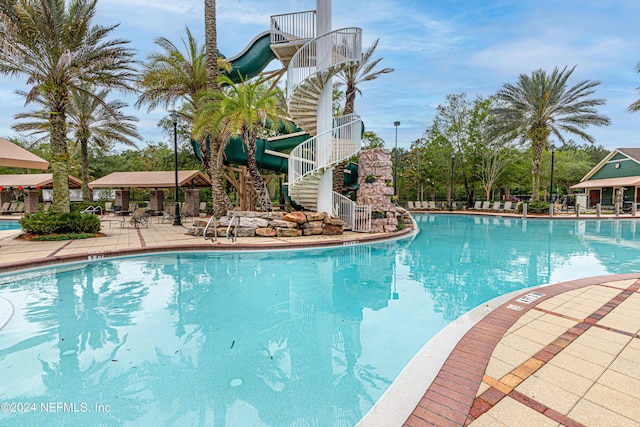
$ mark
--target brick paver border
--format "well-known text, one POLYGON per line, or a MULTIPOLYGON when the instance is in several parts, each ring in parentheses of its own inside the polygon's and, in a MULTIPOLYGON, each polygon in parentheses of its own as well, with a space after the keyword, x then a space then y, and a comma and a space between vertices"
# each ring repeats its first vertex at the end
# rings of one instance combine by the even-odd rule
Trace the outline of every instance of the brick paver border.
MULTIPOLYGON (((565 282, 535 289, 545 295, 528 304, 516 301, 523 296, 530 294, 532 290, 527 290, 506 302, 486 316, 467 332, 452 351, 434 380, 404 425, 408 427, 439 426, 444 427, 465 426, 497 403, 507 394, 520 401, 561 423, 570 422, 568 418, 545 407, 508 387, 505 389, 503 384, 490 383, 491 387, 478 398, 476 396, 484 377, 485 371, 495 347, 510 327, 522 316, 541 302, 567 291, 608 282, 640 278, 640 274, 620 274, 622 275, 600 276, 565 282)), ((611 303, 619 304, 630 291, 625 290, 602 308, 594 313, 581 324, 573 328, 519 367, 521 372, 533 373, 587 329, 584 324, 593 325, 602 314, 602 310, 611 310, 611 303)), ((566 425, 578 425, 574 422, 566 425)))

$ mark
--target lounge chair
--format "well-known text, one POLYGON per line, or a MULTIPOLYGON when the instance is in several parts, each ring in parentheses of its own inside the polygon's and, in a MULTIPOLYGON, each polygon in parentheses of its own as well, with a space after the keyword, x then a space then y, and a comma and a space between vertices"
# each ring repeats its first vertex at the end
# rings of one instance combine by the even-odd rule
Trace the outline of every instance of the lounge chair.
POLYGON ((175 204, 171 204, 168 210, 163 211, 161 221, 163 223, 166 221, 170 222, 174 220, 175 214, 175 204))
POLYGON ((408 209, 411 210, 415 210, 416 208, 413 201, 408 201, 408 209))
POLYGON ((423 208, 429 210, 436 210, 435 202, 433 201, 426 201, 428 202, 423 202, 423 208))
POLYGON ((208 202, 200 202, 199 207, 199 214, 202 215, 206 215, 207 203, 208 202))
POLYGON ((11 206, 10 204, 9 213, 11 214, 18 213, 16 214, 24 213, 24 202, 12 202, 11 206))
POLYGON ((500 211, 501 202, 499 201, 495 201, 497 202, 494 202, 492 207, 491 210, 494 211, 500 211))
POLYGON ((11 202, 5 202, 2 206, 0 210, 0 214, 9 214, 10 212, 10 210, 11 202))
POLYGON ((482 201, 475 201, 474 206, 469 210, 479 210, 481 209, 482 201))
POLYGON ((489 201, 484 201, 482 204, 481 210, 490 210, 491 204, 491 202, 489 201))
MULTIPOLYGON (((148 227, 149 221, 149 215, 147 212, 146 206, 135 210, 131 217, 129 218, 129 222, 134 228, 138 228, 140 226, 144 225, 148 227)), ((122 225, 124 225, 125 218, 123 217, 122 225)))
POLYGON ((504 212, 510 212, 511 210, 512 202, 510 201, 506 201, 503 206, 500 210, 504 212))
POLYGON ((184 203, 181 207, 180 212, 180 216, 182 221, 183 221, 188 217, 192 217, 194 216, 193 211, 193 207, 188 203, 184 203))

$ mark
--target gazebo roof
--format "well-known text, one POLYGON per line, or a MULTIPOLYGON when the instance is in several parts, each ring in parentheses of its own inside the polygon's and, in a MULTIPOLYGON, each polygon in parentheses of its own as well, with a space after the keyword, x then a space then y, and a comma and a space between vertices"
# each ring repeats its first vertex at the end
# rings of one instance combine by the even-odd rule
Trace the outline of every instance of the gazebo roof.
MULTIPOLYGON (((12 187, 16 188, 20 186, 27 188, 31 188, 35 189, 39 186, 42 188, 49 189, 53 188, 53 174, 49 173, 45 173, 43 174, 20 174, 0 175, 0 186, 5 187, 12 187)), ((77 189, 81 188, 81 180, 80 180, 70 175, 68 180, 70 189, 77 189)))
POLYGON ((0 166, 5 167, 14 167, 46 170, 48 167, 48 162, 25 149, 3 138, 0 138, 0 166))
MULTIPOLYGON (((90 188, 173 188, 175 185, 175 171, 148 171, 144 172, 115 172, 89 183, 90 188)), ((211 186, 211 181, 205 174, 198 170, 182 170, 178 172, 178 186, 188 188, 192 187, 199 188, 211 186)))

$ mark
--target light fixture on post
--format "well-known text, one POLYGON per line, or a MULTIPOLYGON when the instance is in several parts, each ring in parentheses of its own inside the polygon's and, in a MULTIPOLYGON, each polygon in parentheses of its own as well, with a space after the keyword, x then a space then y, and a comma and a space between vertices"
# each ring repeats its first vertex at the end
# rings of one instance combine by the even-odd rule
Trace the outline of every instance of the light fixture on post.
POLYGON ((451 155, 451 176, 450 191, 449 206, 449 210, 453 212, 453 197, 454 177, 454 165, 456 154, 454 150, 451 155))
POLYGON ((551 143, 550 147, 551 157, 551 162, 550 183, 550 195, 549 199, 552 204, 554 203, 553 186, 554 163, 554 156, 556 149, 555 145, 551 143))
POLYGON ((394 166, 394 196, 398 196, 397 189, 397 170, 398 150, 397 144, 398 136, 398 127, 401 125, 400 121, 394 121, 395 131, 395 145, 394 166))
POLYGON ((175 208, 173 226, 181 226, 180 208, 178 200, 178 167, 177 144, 177 126, 178 114, 174 109, 170 113, 173 125, 174 131, 174 158, 175 180, 175 208))

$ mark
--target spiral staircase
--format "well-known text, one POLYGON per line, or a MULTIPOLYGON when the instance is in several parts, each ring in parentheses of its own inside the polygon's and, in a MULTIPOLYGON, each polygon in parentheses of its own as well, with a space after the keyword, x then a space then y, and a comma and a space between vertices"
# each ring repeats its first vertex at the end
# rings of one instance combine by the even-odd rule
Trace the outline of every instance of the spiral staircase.
MULTIPOLYGON (((315 11, 271 16, 271 48, 279 59, 287 68, 287 101, 290 118, 300 127, 313 136, 293 149, 289 156, 289 171, 288 190, 291 200, 309 210, 316 211, 320 181, 326 172, 339 163, 355 155, 360 149, 362 123, 359 115, 353 114, 332 118, 330 129, 318 133, 318 104, 324 88, 331 83, 331 79, 344 66, 361 60, 362 33, 360 28, 343 28, 315 37, 315 11)), ((333 213, 339 215, 354 231, 367 231, 370 220, 362 220, 370 207, 360 207, 343 195, 333 192, 333 213)))

